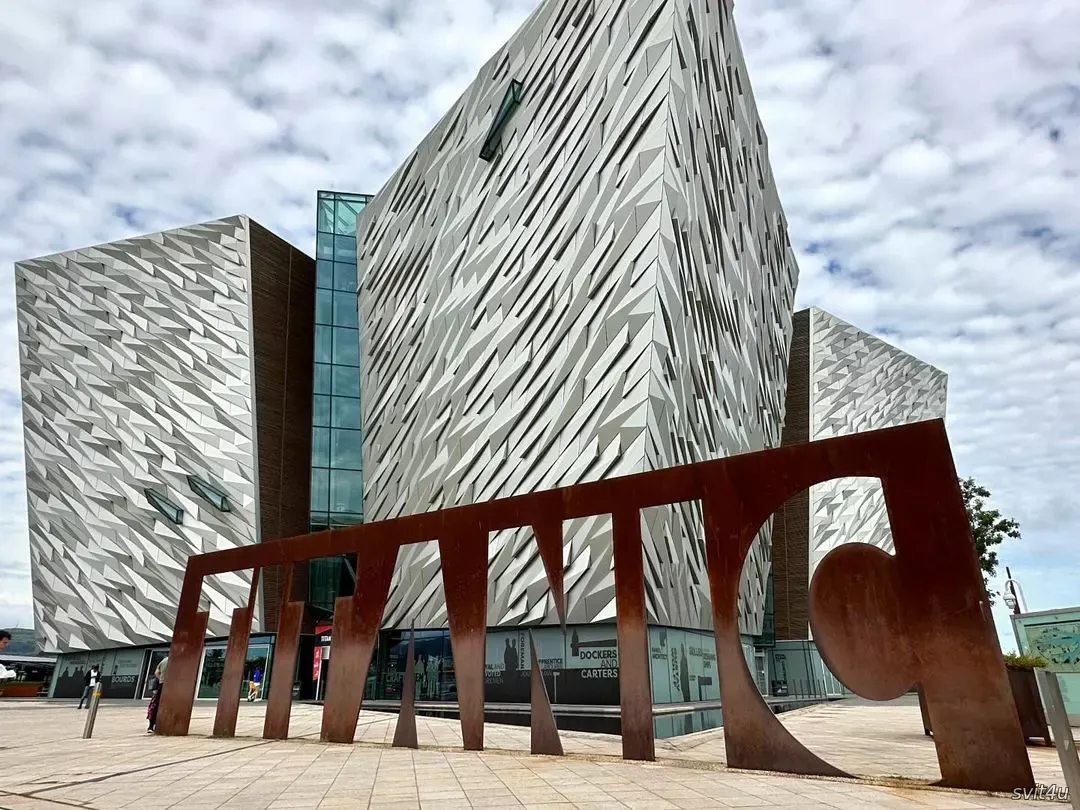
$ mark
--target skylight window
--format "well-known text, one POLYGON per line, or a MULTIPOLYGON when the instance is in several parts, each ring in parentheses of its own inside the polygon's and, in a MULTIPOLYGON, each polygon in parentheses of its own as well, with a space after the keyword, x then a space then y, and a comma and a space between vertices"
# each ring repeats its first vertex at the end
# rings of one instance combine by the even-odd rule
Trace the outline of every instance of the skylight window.
POLYGON ((510 85, 497 112, 485 139, 480 154, 480 159, 490 161, 496 157, 502 147, 502 133, 514 112, 520 104, 523 92, 523 82, 512 79, 510 85))
POLYGON ((227 494, 219 488, 209 483, 194 475, 188 475, 187 480, 190 487, 193 492, 208 502, 221 512, 231 512, 231 506, 227 494))
POLYGON ((143 491, 147 499, 152 506, 171 522, 178 525, 182 524, 184 512, 181 507, 177 506, 161 493, 151 488, 148 488, 143 491))

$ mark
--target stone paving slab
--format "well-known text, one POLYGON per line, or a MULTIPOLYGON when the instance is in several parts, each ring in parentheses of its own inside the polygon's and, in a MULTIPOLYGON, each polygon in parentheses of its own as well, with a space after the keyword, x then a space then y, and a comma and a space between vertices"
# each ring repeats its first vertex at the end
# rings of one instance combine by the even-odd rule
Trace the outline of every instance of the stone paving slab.
MULTIPOLYGON (((618 737, 563 731, 566 759, 528 756, 528 728, 487 724, 485 753, 463 752, 457 721, 418 717, 419 752, 389 748, 396 717, 363 711, 353 747, 318 743, 320 706, 294 705, 291 730, 296 739, 284 742, 260 740, 264 706, 242 703, 236 739, 211 739, 214 704, 196 704, 189 738, 167 738, 145 735, 145 706, 103 703, 92 740, 80 739, 85 715, 62 703, 0 701, 0 809, 23 810, 72 807, 110 809, 205 808, 504 808, 709 808, 713 807, 862 808, 982 808, 1050 805, 1046 803, 937 789, 764 774, 723 768, 723 730, 657 741, 658 763, 621 762, 618 737)), ((938 777, 933 742, 923 736, 917 706, 846 706, 841 703, 793 712, 780 718, 812 750, 847 771, 927 781, 938 777)), ((1030 753, 1038 782, 1063 784, 1054 750, 1031 748, 1030 753)))

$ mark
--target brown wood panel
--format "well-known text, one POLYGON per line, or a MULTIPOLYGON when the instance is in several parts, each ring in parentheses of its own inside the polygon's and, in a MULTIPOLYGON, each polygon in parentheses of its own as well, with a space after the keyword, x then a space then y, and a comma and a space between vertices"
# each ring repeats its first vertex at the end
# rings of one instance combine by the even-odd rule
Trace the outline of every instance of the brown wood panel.
MULTIPOLYGON (((314 343, 315 261, 250 219, 251 289, 253 319, 254 387, 258 457, 260 542, 307 533, 309 524, 311 435, 314 343)), ((264 581, 264 628, 276 628, 285 589, 300 598, 307 597, 307 563, 294 566, 291 582, 283 582, 280 571, 268 571, 264 581)))
MULTIPOLYGON (((809 639, 809 490, 804 490, 790 497, 774 516, 772 534, 772 557, 774 625, 776 639, 809 639)), ((789 358, 784 425, 781 446, 798 445, 810 441, 810 310, 802 310, 793 315, 793 336, 789 358)))

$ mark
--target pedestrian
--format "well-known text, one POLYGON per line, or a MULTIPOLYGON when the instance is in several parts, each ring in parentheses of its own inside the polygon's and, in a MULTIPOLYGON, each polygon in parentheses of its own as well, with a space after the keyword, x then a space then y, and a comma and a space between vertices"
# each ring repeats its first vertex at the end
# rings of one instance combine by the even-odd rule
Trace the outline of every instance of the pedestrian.
POLYGON ((162 688, 161 682, 155 680, 151 693, 151 697, 147 712, 148 727, 146 733, 153 734, 155 730, 156 721, 162 688))
POLYGON ((258 699, 263 675, 262 669, 257 665, 249 681, 248 703, 258 699))
MULTIPOLYGON (((16 671, 8 668, 0 663, 0 681, 12 679, 16 678, 16 671)), ((10 642, 12 637, 10 632, 6 630, 0 630, 0 651, 4 650, 10 642)))
POLYGON ((77 709, 81 710, 85 701, 88 710, 90 698, 100 679, 98 665, 93 664, 84 677, 84 690, 77 709))
POLYGON ((146 733, 151 734, 156 732, 156 723, 159 705, 165 682, 167 675, 169 656, 165 656, 155 669, 154 676, 156 683, 152 691, 150 703, 147 712, 148 727, 146 733))

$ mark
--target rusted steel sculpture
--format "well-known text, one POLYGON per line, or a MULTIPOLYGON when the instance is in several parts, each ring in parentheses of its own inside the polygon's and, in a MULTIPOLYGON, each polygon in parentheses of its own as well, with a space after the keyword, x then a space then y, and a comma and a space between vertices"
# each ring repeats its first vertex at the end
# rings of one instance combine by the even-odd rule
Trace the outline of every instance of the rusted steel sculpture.
MULTIPOLYGON (((323 715, 323 739, 351 743, 355 731, 364 683, 399 547, 436 539, 440 545, 464 748, 482 750, 488 535, 493 531, 532 526, 561 621, 566 624, 562 570, 562 521, 611 513, 612 517, 624 758, 653 760, 654 748, 639 510, 697 499, 703 503, 706 553, 720 676, 728 767, 844 776, 799 743, 768 708, 754 684, 742 654, 737 616, 738 587, 744 560, 759 528, 788 498, 817 483, 840 477, 876 477, 882 481, 896 552, 894 557, 861 543, 841 546, 821 560, 811 587, 811 620, 814 636, 831 671, 855 693, 884 700, 921 685, 932 722, 943 785, 1005 792, 1034 782, 994 628, 943 423, 939 420, 628 476, 191 557, 186 571, 170 655, 171 664, 158 719, 159 734, 183 735, 188 730, 207 616, 198 610, 202 580, 208 575, 351 553, 359 555, 355 595, 337 600, 334 622, 329 689, 323 715)), ((275 677, 270 706, 264 737, 286 735, 290 679, 275 677)), ((291 672, 296 640, 294 620, 283 611, 274 670, 291 672)))
POLYGON ((236 608, 233 612, 228 643, 216 710, 213 737, 234 737, 240 700, 240 692, 248 649, 254 605, 259 581, 259 570, 254 570, 247 603, 245 607, 236 608))
POLYGON ((415 716, 415 631, 410 628, 410 633, 405 671, 403 677, 400 705, 393 742, 393 747, 418 748, 418 743, 415 716))
POLYGON ((531 630, 529 636, 531 663, 531 711, 530 724, 531 728, 530 753, 535 754, 543 754, 557 756, 563 756, 563 751, 552 709, 543 678, 534 637, 531 630))

